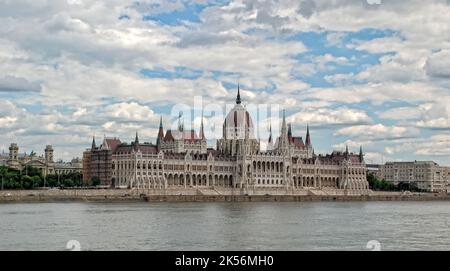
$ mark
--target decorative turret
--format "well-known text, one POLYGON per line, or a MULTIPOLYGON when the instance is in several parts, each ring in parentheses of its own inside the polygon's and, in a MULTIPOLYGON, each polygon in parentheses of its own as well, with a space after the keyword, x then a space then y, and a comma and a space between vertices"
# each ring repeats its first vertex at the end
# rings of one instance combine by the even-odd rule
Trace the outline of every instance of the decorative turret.
POLYGON ((289 148, 288 130, 286 122, 286 117, 285 110, 283 110, 283 117, 281 130, 281 134, 279 142, 279 147, 282 152, 287 152, 289 148))
POLYGON ((272 126, 270 123, 269 134, 269 141, 268 139, 269 144, 272 144, 273 143, 272 134, 272 126))
POLYGON ((17 161, 18 159, 19 148, 17 144, 15 143, 11 143, 10 147, 9 148, 9 159, 12 161, 17 161))
POLYGON ((288 139, 290 143, 292 140, 292 136, 293 138, 292 133, 292 128, 291 124, 288 124, 288 139))
POLYGON ((91 147, 91 151, 94 151, 96 148, 95 136, 94 134, 91 147))
POLYGON ((107 140, 106 135, 104 135, 104 139, 102 144, 101 145, 101 150, 111 150, 107 140))
POLYGON ((138 133, 136 130, 136 134, 134 144, 138 145, 139 143, 138 133))
POLYGON ((45 161, 48 163, 53 163, 53 153, 54 151, 51 145, 47 145, 45 149, 45 161))
POLYGON ((359 159, 360 163, 363 163, 364 161, 364 156, 362 148, 362 146, 360 146, 359 159))
POLYGON ((178 122, 178 130, 179 132, 183 132, 184 130, 184 117, 182 121, 183 114, 184 113, 180 111, 179 113, 178 122))
POLYGON ((159 149, 161 148, 161 144, 163 140, 164 136, 163 124, 162 119, 162 115, 160 118, 160 122, 158 134, 157 139, 157 145, 159 149))
POLYGON ((311 141, 310 133, 309 129, 309 125, 308 123, 307 128, 306 141, 305 143, 307 147, 312 146, 311 141))
POLYGON ((267 150, 273 150, 274 145, 273 142, 272 130, 272 126, 270 123, 269 132, 269 136, 267 150))
POLYGON ((240 89, 240 84, 238 81, 238 91, 236 100, 236 104, 241 104, 240 89))
POLYGON ((200 139, 204 140, 206 139, 204 131, 204 123, 203 118, 203 114, 202 112, 201 122, 200 133, 199 137, 200 135, 200 139))

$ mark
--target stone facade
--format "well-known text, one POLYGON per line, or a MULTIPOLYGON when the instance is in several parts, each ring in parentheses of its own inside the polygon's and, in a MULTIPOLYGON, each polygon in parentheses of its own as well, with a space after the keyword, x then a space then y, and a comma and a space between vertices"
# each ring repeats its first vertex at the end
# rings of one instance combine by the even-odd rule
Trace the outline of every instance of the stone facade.
POLYGON ((381 179, 383 179, 396 185, 400 183, 415 183, 419 189, 431 192, 438 192, 447 191, 448 177, 449 179, 448 168, 439 166, 437 163, 430 161, 414 161, 412 162, 389 162, 384 165, 381 165, 377 176, 381 179))
POLYGON ((82 165, 81 161, 77 158, 68 163, 60 161, 54 162, 54 151, 51 145, 46 146, 44 151, 44 155, 38 156, 33 152, 29 154, 23 153, 22 155, 19 151, 19 147, 17 143, 12 143, 9 148, 9 156, 0 155, 0 164, 11 168, 19 170, 23 170, 27 167, 31 167, 36 168, 40 170, 44 176, 56 174, 67 174, 76 172, 81 173, 82 171, 82 165))
MULTIPOLYGON (((235 106, 224 121, 222 138, 218 140, 216 149, 207 148, 202 124, 198 135, 193 131, 185 132, 181 124, 176 132, 169 130, 165 132, 161 121, 156 145, 139 143, 138 135, 132 144, 119 143, 110 148, 111 140, 106 138, 101 148, 108 148, 111 152, 111 163, 104 161, 104 168, 111 168, 111 181, 106 179, 101 182, 105 185, 112 184, 116 187, 125 188, 142 189, 146 191, 164 191, 177 188, 182 189, 196 188, 211 191, 226 189, 242 194, 253 194, 269 189, 293 193, 301 191, 322 189, 350 191, 362 194, 369 192, 362 150, 357 154, 350 153, 348 149, 344 152, 334 152, 329 155, 314 155, 308 126, 305 143, 302 137, 293 137, 291 126, 287 124, 284 115, 281 133, 270 150, 260 151, 260 142, 255 138, 253 123, 249 114, 240 101, 239 93, 235 106)), ((92 169, 94 162, 95 150, 86 156, 91 156, 91 164, 85 166, 92 169)), ((273 139, 270 134, 269 145, 273 139)))
POLYGON ((83 154, 83 181, 86 185, 91 179, 98 178, 102 186, 107 187, 114 187, 115 185, 113 181, 112 174, 112 155, 117 145, 121 144, 120 140, 115 138, 105 138, 103 142, 100 146, 96 147, 95 136, 92 143, 91 149, 86 150, 83 154))

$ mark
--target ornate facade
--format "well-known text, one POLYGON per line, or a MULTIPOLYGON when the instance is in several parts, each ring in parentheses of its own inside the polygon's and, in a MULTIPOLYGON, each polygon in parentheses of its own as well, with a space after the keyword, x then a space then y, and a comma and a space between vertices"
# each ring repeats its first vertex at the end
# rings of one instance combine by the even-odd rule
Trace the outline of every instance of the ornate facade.
POLYGON ((219 191, 231 191, 238 194, 253 194, 259 191, 282 191, 294 194, 301 191, 341 191, 357 193, 369 193, 365 164, 362 151, 358 154, 349 153, 348 149, 344 152, 337 152, 324 156, 314 154, 310 132, 308 127, 305 141, 300 137, 293 136, 291 125, 287 125, 285 115, 283 118, 280 136, 273 142, 271 132, 267 151, 261 151, 259 140, 255 139, 253 122, 249 113, 241 103, 239 89, 235 106, 224 120, 222 138, 217 141, 217 147, 213 149, 207 147, 203 124, 198 135, 193 130, 186 132, 181 124, 176 132, 168 129, 165 133, 161 121, 156 145, 139 143, 138 135, 132 144, 119 143, 111 147, 111 139, 105 139, 102 147, 111 150, 111 183, 114 187, 139 189, 156 192, 171 189, 194 189, 215 193, 219 191))
POLYGON ((32 152, 29 154, 23 153, 19 153, 19 147, 17 143, 12 143, 9 148, 9 155, 7 156, 0 155, 0 164, 11 168, 19 170, 23 170, 27 167, 31 167, 36 168, 40 170, 44 176, 56 174, 57 175, 62 175, 72 173, 82 173, 82 163, 77 157, 70 162, 54 161, 54 151, 52 145, 47 145, 44 151, 44 155, 39 156, 32 152))

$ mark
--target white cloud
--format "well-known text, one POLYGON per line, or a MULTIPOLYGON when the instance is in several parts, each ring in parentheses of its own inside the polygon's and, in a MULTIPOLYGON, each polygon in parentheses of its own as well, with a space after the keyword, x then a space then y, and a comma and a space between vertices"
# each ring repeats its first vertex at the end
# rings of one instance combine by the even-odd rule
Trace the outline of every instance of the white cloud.
POLYGON ((393 139, 412 138, 416 137, 421 134, 418 129, 411 127, 386 126, 382 124, 377 124, 373 125, 362 125, 347 127, 338 130, 335 134, 337 136, 342 136, 361 139, 366 140, 386 140, 393 139))
POLYGON ((443 78, 450 79, 450 50, 444 50, 434 54, 428 58, 426 65, 426 68, 427 74, 433 77, 438 77, 443 78))
MULTIPOLYGON (((338 125, 357 125, 365 128, 359 136, 344 128, 337 131, 357 143, 392 138, 398 139, 414 135, 416 141, 424 140, 423 134, 432 134, 429 139, 439 131, 429 129, 448 129, 450 112, 449 105, 448 73, 450 42, 449 6, 445 0, 419 1, 385 1, 372 5, 365 1, 292 0, 282 1, 232 1, 207 7, 199 14, 200 24, 186 21, 176 25, 141 20, 143 16, 181 10, 189 3, 183 0, 142 2, 117 0, 103 1, 86 0, 62 1, 43 1, 17 0, 3 2, 0 15, 0 94, 3 99, 0 110, 0 141, 8 142, 16 138, 34 147, 45 141, 64 142, 73 146, 60 145, 61 153, 77 155, 93 133, 116 132, 118 136, 131 137, 134 129, 141 129, 149 139, 153 136, 159 113, 154 108, 177 103, 192 103, 192 96, 203 96, 205 104, 217 101, 232 102, 235 92, 228 89, 240 79, 246 102, 278 104, 295 113, 290 121, 304 124, 308 122, 326 129, 338 125), (375 53, 382 57, 358 70, 350 68, 355 59, 332 52, 317 52, 292 38, 302 31, 313 31, 325 34, 327 46, 337 46, 344 50, 351 48, 374 58, 375 53), (311 87, 311 83, 295 76, 313 76, 319 72, 327 72, 324 79, 338 87, 311 87), (140 73, 141 69, 161 69, 175 74, 172 78, 146 78, 140 73), (181 78, 176 75, 176 67, 185 67, 191 71, 200 71, 198 78, 181 78), (353 32, 364 30, 368 37, 345 43, 353 32), (373 112, 390 124, 371 125, 373 112), (314 52, 309 63, 299 63, 298 55, 314 52), (388 31, 388 36, 372 39, 370 31, 388 31), (337 66, 346 66, 344 71, 333 71, 337 66), (32 114, 22 108, 33 108, 32 114), (128 18, 119 21, 124 14, 128 18)), ((385 150, 384 143, 370 145, 371 153, 378 154, 385 150)), ((387 146, 392 155, 399 153, 387 146)), ((417 153, 431 155, 431 150, 417 153)))
POLYGON ((289 122, 296 123, 309 123, 316 126, 327 125, 340 125, 353 124, 370 123, 372 120, 364 111, 346 108, 331 109, 327 108, 319 108, 312 111, 301 111, 289 117, 289 122))
POLYGON ((106 108, 106 113, 112 117, 110 118, 117 119, 121 119, 131 121, 151 121, 156 122, 157 118, 155 114, 149 107, 140 105, 134 101, 130 103, 120 103, 111 105, 106 108))
POLYGON ((5 77, 0 77, 0 92, 39 92, 41 91, 41 87, 39 83, 35 82, 30 82, 27 80, 23 78, 11 77, 12 76, 7 76, 5 77))

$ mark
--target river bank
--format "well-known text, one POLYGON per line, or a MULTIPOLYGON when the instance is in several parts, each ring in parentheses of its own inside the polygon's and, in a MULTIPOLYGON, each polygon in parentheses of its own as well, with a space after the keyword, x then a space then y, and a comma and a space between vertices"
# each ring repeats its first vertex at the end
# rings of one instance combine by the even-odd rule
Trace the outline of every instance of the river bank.
POLYGON ((27 203, 40 202, 251 202, 298 202, 321 201, 450 201, 450 195, 446 194, 422 193, 379 192, 369 191, 369 193, 359 194, 353 194, 311 191, 300 191, 293 193, 282 193, 275 191, 272 193, 245 195, 239 195, 230 192, 214 193, 210 193, 195 189, 168 191, 157 193, 154 192, 144 193, 134 190, 66 190, 52 189, 50 190, 31 190, 9 191, 0 191, 0 203, 19 203, 23 202, 27 203))

